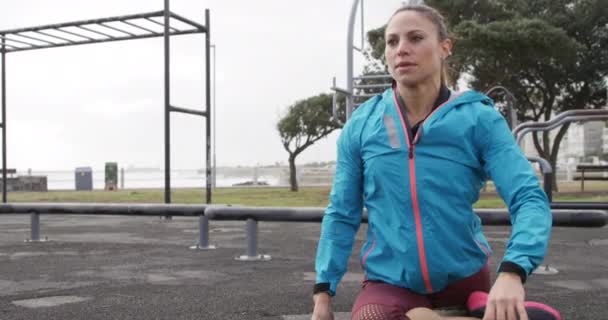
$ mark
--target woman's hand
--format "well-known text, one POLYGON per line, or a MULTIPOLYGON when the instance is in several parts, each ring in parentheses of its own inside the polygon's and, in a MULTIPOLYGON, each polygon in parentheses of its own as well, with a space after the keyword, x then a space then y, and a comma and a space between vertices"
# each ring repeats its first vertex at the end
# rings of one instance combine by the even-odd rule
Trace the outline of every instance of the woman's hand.
POLYGON ((525 310, 524 303, 525 294, 521 278, 516 273, 504 272, 500 272, 493 286, 490 291, 483 320, 529 320, 525 310))
POLYGON ((333 320, 334 318, 333 312, 331 306, 331 298, 328 293, 322 292, 323 293, 318 293, 313 296, 314 308, 311 320, 333 320))

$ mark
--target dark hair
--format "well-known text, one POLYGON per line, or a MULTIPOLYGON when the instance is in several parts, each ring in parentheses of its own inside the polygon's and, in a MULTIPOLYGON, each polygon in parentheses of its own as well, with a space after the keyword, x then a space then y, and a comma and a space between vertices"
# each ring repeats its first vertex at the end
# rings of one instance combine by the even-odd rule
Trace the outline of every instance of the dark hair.
MULTIPOLYGON (((445 19, 441 13, 435 9, 429 6, 425 5, 405 5, 396 10, 393 14, 389 20, 387 24, 388 25, 394 16, 402 12, 409 11, 413 11, 418 13, 424 16, 435 25, 438 33, 438 40, 441 41, 445 40, 449 38, 449 34, 446 23, 445 19)), ((441 75, 441 79, 442 83, 448 82, 448 76, 444 61, 442 65, 441 75)))
POLYGON ((399 13, 406 11, 413 11, 419 13, 423 15, 430 21, 434 24, 437 29, 438 33, 438 40, 442 41, 450 37, 449 35, 445 20, 442 14, 435 9, 431 7, 424 5, 405 5, 396 10, 391 17, 392 18, 399 13))

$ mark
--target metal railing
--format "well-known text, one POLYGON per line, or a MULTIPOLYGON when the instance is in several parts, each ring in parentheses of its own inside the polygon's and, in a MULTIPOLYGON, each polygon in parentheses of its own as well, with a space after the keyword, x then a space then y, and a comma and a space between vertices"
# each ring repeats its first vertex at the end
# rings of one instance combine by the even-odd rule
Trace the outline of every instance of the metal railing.
MULTIPOLYGON (((78 203, 9 203, 0 205, 0 215, 25 214, 31 214, 31 237, 28 241, 34 242, 45 241, 40 239, 40 215, 44 214, 59 215, 102 215, 125 216, 166 216, 164 215, 191 217, 199 216, 199 232, 198 243, 189 248, 203 250, 217 248, 209 243, 209 220, 228 221, 246 221, 246 251, 244 255, 236 257, 236 259, 246 261, 269 260, 271 256, 258 254, 257 225, 259 221, 276 222, 321 222, 326 208, 286 207, 248 207, 226 206, 188 205, 164 204, 108 204, 92 203, 88 204, 78 203)), ((552 203, 553 226, 560 227, 601 227, 606 225, 608 221, 608 216, 605 211, 595 210, 573 210, 555 209, 552 203)), ((506 226, 511 224, 511 217, 507 209, 475 209, 474 213, 479 216, 483 225, 497 225, 506 226)), ((368 223, 367 212, 362 210, 362 223, 368 223)), ((608 210, 608 205, 594 207, 593 209, 603 209, 608 210)))

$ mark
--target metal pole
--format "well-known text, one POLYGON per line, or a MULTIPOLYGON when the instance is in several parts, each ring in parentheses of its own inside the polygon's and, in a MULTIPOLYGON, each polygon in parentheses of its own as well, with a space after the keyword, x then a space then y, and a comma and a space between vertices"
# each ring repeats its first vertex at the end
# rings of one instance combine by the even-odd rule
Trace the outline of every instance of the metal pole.
POLYGON ((199 250, 209 250, 216 249, 216 246, 212 245, 209 245, 209 218, 203 214, 199 216, 199 237, 198 244, 190 247, 190 249, 199 250))
POLYGON ((250 257, 257 257, 258 253, 257 252, 257 221, 251 218, 247 218, 247 256, 250 257))
POLYGON ((7 161, 6 138, 6 77, 6 53, 5 40, 6 39, 2 38, 1 59, 2 69, 1 76, 2 104, 2 166, 3 170, 2 175, 2 188, 2 197, 3 203, 7 203, 7 161))
POLYGON ((169 35, 170 29, 170 23, 169 0, 165 0, 164 3, 164 70, 165 76, 164 83, 165 97, 164 101, 165 127, 165 195, 164 197, 165 203, 171 203, 171 199, 170 168, 171 168, 170 161, 170 39, 169 35))
POLYGON ((246 255, 239 256, 234 259, 244 261, 268 261, 272 258, 268 255, 258 254, 257 249, 257 236, 258 230, 257 225, 258 221, 253 218, 247 218, 246 224, 247 240, 247 250, 246 255))
POLYGON ((213 157, 213 188, 215 189, 217 186, 217 173, 216 150, 216 140, 217 136, 216 131, 216 76, 216 45, 210 45, 213 50, 213 109, 213 125, 212 123, 213 129, 212 133, 213 139, 212 147, 213 157))
POLYGON ((35 213, 31 213, 31 237, 30 241, 39 241, 40 239, 40 231, 39 214, 35 213))
POLYGON ((211 64, 210 53, 210 18, 209 9, 205 9, 206 38, 206 42, 205 44, 206 50, 206 112, 207 110, 206 121, 206 203, 209 204, 212 202, 211 177, 211 106, 211 83, 210 68, 211 64))
POLYGON ((347 96, 346 105, 346 119, 347 121, 350 117, 354 108, 353 87, 353 61, 354 43, 353 45, 354 37, 354 31, 356 19, 357 7, 360 0, 354 0, 352 5, 351 12, 349 19, 348 31, 347 38, 347 86, 346 88, 349 93, 347 96))

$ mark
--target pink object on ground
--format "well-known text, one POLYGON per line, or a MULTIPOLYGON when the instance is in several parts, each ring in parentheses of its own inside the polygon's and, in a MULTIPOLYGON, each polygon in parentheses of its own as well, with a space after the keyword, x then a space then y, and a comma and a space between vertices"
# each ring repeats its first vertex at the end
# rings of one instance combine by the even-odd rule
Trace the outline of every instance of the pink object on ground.
MULTIPOLYGON (((529 320, 561 320, 561 316, 558 311, 542 303, 527 301, 524 304, 529 320)), ((479 291, 475 291, 468 297, 467 308, 471 316, 482 318, 484 314, 487 301, 488 293, 479 291)))

